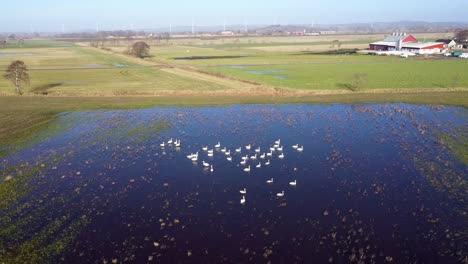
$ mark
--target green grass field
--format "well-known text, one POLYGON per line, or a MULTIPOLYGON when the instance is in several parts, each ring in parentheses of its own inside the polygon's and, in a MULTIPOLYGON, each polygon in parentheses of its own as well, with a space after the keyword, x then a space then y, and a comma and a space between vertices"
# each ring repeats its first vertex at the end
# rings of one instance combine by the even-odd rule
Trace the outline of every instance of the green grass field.
MULTIPOLYGON (((26 92, 39 93, 45 92, 58 94, 89 95, 151 94, 163 90, 188 90, 192 91, 203 90, 217 90, 227 88, 221 84, 190 78, 169 73, 160 69, 144 68, 149 66, 133 58, 115 55, 88 48, 75 46, 66 48, 62 47, 12 49, 0 50, 0 54, 12 54, 16 53, 23 54, 31 54, 31 56, 7 57, 0 57, 0 68, 7 68, 8 64, 15 59, 23 60, 30 69, 31 85, 25 89, 26 92)), ((2 78, 0 82, 0 94, 8 95, 14 92, 10 83, 2 78)))
POLYGON ((283 65, 239 67, 204 67, 205 70, 215 73, 248 80, 277 87, 320 90, 327 89, 342 89, 352 82, 355 73, 364 73, 368 75, 368 82, 361 88, 366 89, 431 88, 447 88, 468 87, 468 75, 466 71, 468 67, 468 60, 446 60, 440 61, 432 60, 426 61, 417 59, 413 60, 373 61, 355 61, 343 59, 343 62, 329 63, 322 63, 303 65, 283 65))

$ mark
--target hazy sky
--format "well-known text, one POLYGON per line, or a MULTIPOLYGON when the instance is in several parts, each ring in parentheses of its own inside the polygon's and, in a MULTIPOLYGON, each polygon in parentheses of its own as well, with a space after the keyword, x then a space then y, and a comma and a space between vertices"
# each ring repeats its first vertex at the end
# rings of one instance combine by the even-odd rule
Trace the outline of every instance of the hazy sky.
POLYGON ((62 31, 62 27, 67 31, 86 29, 94 29, 98 23, 100 29, 131 29, 146 28, 165 27, 171 23, 175 26, 190 25, 194 20, 197 25, 222 25, 225 20, 230 24, 242 24, 245 20, 250 24, 300 24, 321 23, 379 22, 407 20, 418 21, 454 21, 463 22, 467 21, 468 0, 455 0, 443 2, 439 0, 392 0, 390 4, 384 4, 385 1, 367 0, 229 0, 171 0, 167 1, 151 0, 18 0, 13 1, 1 0, 0 9, 0 31, 62 31))

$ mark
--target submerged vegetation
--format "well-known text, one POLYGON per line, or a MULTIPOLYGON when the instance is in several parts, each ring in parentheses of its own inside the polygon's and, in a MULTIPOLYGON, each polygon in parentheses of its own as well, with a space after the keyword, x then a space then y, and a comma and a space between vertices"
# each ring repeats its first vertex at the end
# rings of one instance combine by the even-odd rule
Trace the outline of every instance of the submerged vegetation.
POLYGON ((258 262, 282 259, 289 262, 315 260, 322 262, 364 259, 370 263, 393 262, 412 262, 423 259, 432 254, 445 262, 462 261, 466 253, 466 234, 463 220, 466 216, 466 181, 462 173, 465 168, 449 146, 447 139, 434 141, 442 124, 452 124, 443 129, 444 137, 455 138, 456 144, 464 144, 455 128, 463 126, 464 107, 418 106, 397 104, 371 105, 355 105, 311 106, 307 105, 271 106, 176 107, 132 110, 71 112, 61 116, 54 123, 72 123, 60 134, 41 132, 55 136, 5 157, 1 166, 0 203, 0 262, 11 263, 168 262, 174 258, 202 263, 239 260, 258 262), (240 163, 242 156, 256 155, 255 148, 267 153, 272 143, 280 138, 284 156, 280 159, 278 150, 268 160, 260 158, 248 162, 253 169, 246 173, 240 163), (214 157, 209 157, 202 147, 213 148, 219 140, 222 146, 214 151, 214 157), (246 188, 244 205, 239 203, 239 190, 246 188), (198 161, 187 160, 188 153, 197 153, 201 156, 198 161), (180 148, 168 143, 169 139, 182 140, 180 148), (215 167, 213 171, 205 168, 206 161, 215 167), (293 148, 293 143, 302 146, 300 151, 293 148), (231 152, 231 161, 227 160, 225 152, 231 152), (242 153, 233 152, 239 146, 242 153), (250 152, 245 146, 252 144, 250 152))
POLYGON ((437 132, 440 138, 440 143, 445 146, 463 163, 468 166, 468 127, 462 127, 456 131, 456 132, 453 136, 449 134, 441 132, 437 132))

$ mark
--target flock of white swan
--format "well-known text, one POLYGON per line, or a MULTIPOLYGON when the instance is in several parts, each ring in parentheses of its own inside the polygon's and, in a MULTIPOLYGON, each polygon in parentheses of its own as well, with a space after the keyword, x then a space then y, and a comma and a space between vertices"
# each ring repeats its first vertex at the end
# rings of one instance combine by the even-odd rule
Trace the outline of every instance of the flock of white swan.
MULTIPOLYGON (((280 159, 284 159, 285 156, 283 150, 280 139, 275 141, 273 146, 269 148, 268 152, 262 152, 261 147, 255 148, 255 154, 250 156, 246 155, 241 157, 240 165, 243 166, 243 171, 247 173, 251 172, 252 168, 248 162, 251 161, 255 162, 255 168, 260 168, 263 166, 269 166, 271 163, 269 159, 275 155, 280 159), (258 165, 257 160, 259 160, 258 165)), ((201 148, 203 152, 207 153, 207 157, 213 157, 215 149, 222 152, 226 157, 227 161, 232 161, 234 152, 238 154, 242 152, 243 147, 236 148, 233 153, 225 147, 222 148, 220 141, 214 147, 214 149, 209 149, 208 145, 201 148)), ((163 142, 159 145, 164 148, 166 146, 174 146, 178 148, 181 146, 181 140, 173 140, 172 138, 166 142, 163 142)), ((195 163, 199 163, 199 152, 195 152, 187 156, 188 159, 195 163)), ((241 205, 246 203, 246 199, 247 189, 245 188, 239 191, 242 196, 240 201, 241 205)), ((202 163, 203 167, 208 168, 212 173, 214 170, 213 165, 203 160, 202 163)), ((300 146, 297 144, 291 147, 299 152, 304 152, 304 146, 300 146)), ((278 197, 285 197, 285 192, 283 191, 275 195, 278 197)), ((245 150, 252 151, 252 145, 250 144, 245 146, 245 150)), ((265 182, 268 184, 272 185, 274 181, 273 177, 265 182)), ((297 179, 288 184, 292 186, 297 186, 297 179)))

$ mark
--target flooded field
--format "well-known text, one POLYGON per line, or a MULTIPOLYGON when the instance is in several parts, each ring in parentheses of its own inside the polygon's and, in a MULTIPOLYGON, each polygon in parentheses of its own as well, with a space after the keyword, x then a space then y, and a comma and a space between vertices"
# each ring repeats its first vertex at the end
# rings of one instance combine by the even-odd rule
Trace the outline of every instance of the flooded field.
POLYGON ((30 142, 24 142, 23 149, 4 158, 0 166, 0 262, 11 263, 349 263, 463 263, 468 257, 467 184, 467 166, 468 112, 465 108, 396 104, 377 105, 341 105, 237 106, 194 108, 161 108, 121 111, 96 111, 67 113, 30 142))
POLYGON ((31 56, 34 54, 28 53, 6 53, 8 54, 2 53, 4 54, 0 54, 0 58, 3 57, 22 57, 31 56))

